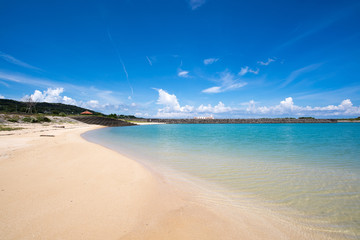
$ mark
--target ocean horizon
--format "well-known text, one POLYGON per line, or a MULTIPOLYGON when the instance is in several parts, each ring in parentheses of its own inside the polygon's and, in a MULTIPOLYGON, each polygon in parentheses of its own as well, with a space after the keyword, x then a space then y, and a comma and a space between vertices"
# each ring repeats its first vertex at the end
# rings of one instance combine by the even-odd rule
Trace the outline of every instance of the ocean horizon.
POLYGON ((231 196, 234 200, 246 198, 263 203, 262 205, 287 216, 299 219, 311 228, 316 228, 329 234, 339 235, 349 239, 357 239, 360 235, 360 123, 338 123, 336 124, 175 124, 104 128, 91 131, 83 134, 84 138, 112 149, 150 166, 163 166, 221 187, 221 194, 231 196))

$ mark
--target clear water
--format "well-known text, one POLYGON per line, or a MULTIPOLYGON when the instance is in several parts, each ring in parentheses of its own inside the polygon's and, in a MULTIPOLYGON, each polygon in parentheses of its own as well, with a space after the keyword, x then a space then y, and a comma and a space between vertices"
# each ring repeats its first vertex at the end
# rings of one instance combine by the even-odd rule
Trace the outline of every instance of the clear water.
POLYGON ((360 123, 339 123, 337 124, 214 124, 154 125, 98 129, 84 134, 85 139, 96 142, 119 151, 127 155, 153 163, 165 165, 182 172, 220 185, 235 195, 247 196, 258 199, 269 206, 274 207, 288 213, 292 210, 311 224, 315 224, 319 227, 342 234, 354 240, 360 238, 360 123))

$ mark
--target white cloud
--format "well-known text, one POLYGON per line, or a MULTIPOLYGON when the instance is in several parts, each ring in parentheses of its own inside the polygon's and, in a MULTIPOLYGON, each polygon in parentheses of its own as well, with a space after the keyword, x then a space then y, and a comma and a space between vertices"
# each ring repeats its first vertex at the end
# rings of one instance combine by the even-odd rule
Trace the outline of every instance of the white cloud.
MULTIPOLYGON (((112 103, 109 105, 114 106, 114 111, 117 106, 121 106, 122 102, 120 101, 119 97, 122 93, 99 89, 95 87, 91 86, 82 86, 66 83, 62 83, 47 79, 24 75, 22 74, 3 71, 0 70, 0 80, 6 81, 5 84, 0 81, 3 85, 7 86, 6 82, 36 86, 37 87, 52 89, 59 89, 64 88, 71 91, 72 95, 74 95, 78 98, 88 100, 90 96, 93 98, 97 99, 102 103, 112 103)), ((66 101, 74 103, 75 101, 77 102, 77 105, 80 106, 80 104, 85 103, 81 100, 79 101, 74 100, 73 102, 68 99, 61 100, 57 98, 58 102, 66 103, 66 101)), ((41 97, 38 92, 36 96, 41 97)), ((104 110, 99 108, 98 110, 100 111, 104 110)), ((109 110, 109 107, 106 108, 105 110, 109 110)), ((47 101, 52 101, 48 99, 47 101)), ((100 106, 104 106, 103 104, 100 106)), ((43 94, 42 92, 39 93, 43 94)))
POLYGON ((246 66, 244 68, 243 66, 238 74, 239 76, 243 76, 248 73, 252 73, 256 75, 259 73, 259 69, 254 70, 249 68, 250 67, 246 66))
POLYGON ((99 101, 97 100, 91 100, 87 102, 83 105, 86 106, 87 106, 91 108, 98 108, 99 106, 99 101))
POLYGON ((209 59, 204 59, 204 61, 203 61, 205 65, 209 65, 214 63, 218 61, 220 59, 218 58, 207 58, 209 59))
POLYGON ((190 114, 194 109, 194 107, 188 105, 184 106, 180 106, 176 96, 174 94, 170 94, 165 91, 166 90, 160 89, 154 89, 158 91, 159 95, 159 97, 157 101, 157 104, 165 106, 163 108, 159 109, 158 110, 156 116, 156 117, 169 118, 173 118, 186 117, 190 115, 190 114))
POLYGON ((136 117, 141 117, 145 118, 150 117, 150 114, 146 113, 138 112, 134 114, 136 117))
POLYGON ((182 70, 178 72, 178 76, 180 77, 184 77, 185 78, 189 77, 189 71, 184 71, 182 70))
POLYGON ((218 86, 214 86, 216 87, 207 88, 209 89, 205 89, 201 92, 206 93, 218 93, 222 92, 222 88, 218 86))
POLYGON ((101 103, 97 100, 92 100, 86 101, 78 100, 78 101, 70 97, 66 96, 62 96, 63 91, 64 93, 64 88, 49 88, 46 90, 41 92, 40 90, 35 90, 33 94, 24 96, 21 100, 27 102, 30 96, 33 101, 38 102, 60 103, 74 105, 98 111, 105 112, 124 111, 129 108, 133 108, 137 105, 133 104, 129 106, 121 104, 114 104, 112 101, 112 104, 106 103, 101 103))
MULTIPOLYGON (((163 105, 163 107, 157 110, 155 117, 168 118, 192 118, 192 117, 204 114, 217 114, 218 116, 235 117, 241 116, 252 117, 291 117, 308 116, 321 117, 344 116, 360 116, 360 106, 353 106, 353 105, 350 99, 343 100, 339 105, 330 105, 322 107, 300 106, 296 105, 292 97, 288 97, 281 101, 278 105, 270 106, 258 106, 258 103, 253 100, 246 103, 238 104, 243 107, 237 107, 227 106, 221 101, 216 105, 206 104, 208 105, 202 104, 197 107, 187 105, 185 106, 181 106, 176 95, 169 93, 162 89, 154 89, 160 93, 156 104, 163 105)), ((140 116, 142 114, 136 114, 140 116)))
POLYGON ((39 102, 60 103, 72 105, 80 105, 81 103, 82 102, 78 102, 70 97, 66 96, 62 96, 60 95, 64 92, 64 88, 57 88, 51 89, 53 88, 48 88, 48 89, 42 92, 38 90, 35 90, 34 93, 29 96, 28 95, 24 96, 21 100, 26 102, 31 96, 32 101, 37 102, 39 102))
POLYGON ((73 99, 69 97, 65 96, 64 96, 62 100, 63 100, 62 103, 72 105, 76 105, 77 104, 76 100, 73 99))
POLYGON ((65 90, 63 88, 59 88, 51 89, 53 88, 48 88, 47 90, 42 92, 36 89, 32 95, 23 97, 23 100, 27 100, 30 96, 32 100, 36 102, 41 102, 58 103, 62 103, 63 98, 59 95, 65 90))
POLYGON ((165 90, 161 89, 155 89, 159 92, 159 97, 157 101, 157 104, 165 106, 157 111, 156 117, 170 118, 192 117, 198 114, 208 113, 215 113, 213 114, 229 112, 233 110, 231 107, 227 107, 224 103, 220 102, 214 106, 210 105, 212 104, 204 105, 203 104, 196 108, 193 106, 186 105, 181 107, 177 98, 174 94, 168 94, 165 90))
POLYGON ((191 112, 193 109, 193 107, 188 105, 181 107, 178 101, 176 96, 174 94, 170 94, 165 91, 166 90, 160 89, 154 89, 158 91, 159 95, 159 97, 157 101, 157 104, 166 106, 162 109, 158 109, 161 110, 163 112, 191 112))
POLYGON ((192 10, 194 10, 198 8, 204 4, 205 4, 206 0, 190 0, 189 3, 190 6, 192 10))
POLYGON ((258 68, 255 70, 249 69, 249 72, 254 74, 257 75, 258 74, 260 70, 258 68))
POLYGON ((273 58, 267 58, 269 59, 265 62, 261 61, 258 61, 258 64, 267 66, 268 65, 272 62, 276 61, 275 60, 275 58, 271 59, 273 58))
POLYGON ((112 91, 98 89, 94 87, 84 86, 75 85, 67 83, 61 83, 47 79, 23 75, 22 74, 5 72, 0 70, 0 79, 10 82, 14 82, 18 84, 23 84, 30 85, 38 87, 55 89, 53 88, 63 88, 70 89, 74 95, 81 96, 95 96, 101 100, 105 102, 110 102, 114 104, 120 104, 117 94, 112 91), (116 94, 116 97, 112 96, 116 94))
POLYGON ((248 84, 245 82, 241 81, 233 74, 227 71, 225 71, 220 74, 220 78, 216 80, 216 81, 220 83, 220 86, 216 86, 212 87, 202 90, 203 93, 217 93, 224 92, 237 89, 243 87, 248 84))
POLYGON ((209 103, 207 106, 203 105, 201 105, 197 108, 197 112, 204 113, 220 113, 229 112, 233 110, 231 107, 227 107, 221 102, 219 102, 216 106, 212 107, 209 103))
POLYGON ((174 94, 170 94, 165 91, 166 90, 160 89, 155 89, 158 91, 159 95, 159 97, 157 101, 157 104, 169 106, 173 106, 171 107, 175 108, 179 106, 179 103, 176 96, 174 94))
POLYGON ((42 70, 39 68, 35 67, 20 60, 8 54, 4 53, 0 51, 0 58, 1 58, 6 61, 13 64, 30 69, 37 70, 42 70))
POLYGON ((0 94, 0 99, 4 99, 5 97, 4 96, 0 94))
POLYGON ((338 106, 333 105, 329 105, 324 107, 299 106, 295 105, 292 97, 289 97, 282 101, 281 101, 279 105, 273 106, 263 106, 257 107, 253 100, 248 103, 248 107, 247 107, 245 112, 258 115, 277 116, 285 115, 290 116, 303 116, 307 115, 312 116, 352 116, 360 114, 360 107, 353 106, 353 105, 350 99, 343 100, 338 106))
POLYGON ((242 76, 246 74, 248 71, 249 67, 247 65, 246 67, 242 67, 240 73, 239 71, 238 75, 242 76))

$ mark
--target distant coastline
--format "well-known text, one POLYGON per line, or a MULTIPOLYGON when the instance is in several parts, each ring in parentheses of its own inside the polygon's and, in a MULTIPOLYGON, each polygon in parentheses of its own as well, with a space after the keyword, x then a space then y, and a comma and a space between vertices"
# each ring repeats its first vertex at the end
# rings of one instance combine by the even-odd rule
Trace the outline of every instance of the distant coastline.
POLYGON ((254 119, 256 118, 250 119, 160 119, 151 118, 147 119, 137 119, 137 121, 152 122, 156 122, 170 124, 259 124, 282 123, 337 123, 340 121, 336 119, 323 119, 305 118, 301 119, 289 118, 264 118, 254 119))

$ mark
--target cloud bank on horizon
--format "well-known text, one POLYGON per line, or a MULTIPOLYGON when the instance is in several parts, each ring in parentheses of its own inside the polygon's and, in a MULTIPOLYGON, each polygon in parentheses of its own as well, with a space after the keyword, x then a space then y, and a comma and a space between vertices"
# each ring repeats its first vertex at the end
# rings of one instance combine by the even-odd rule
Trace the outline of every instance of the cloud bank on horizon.
POLYGON ((123 1, 84 6, 80 4, 63 2, 61 8, 51 1, 44 4, 34 3, 34 12, 25 11, 21 3, 7 3, 0 18, 3 33, 0 39, 0 99, 8 98, 19 100, 31 97, 34 101, 55 102, 76 105, 106 113, 129 114, 145 117, 166 117, 175 118, 213 115, 218 118, 255 117, 296 117, 303 116, 326 117, 358 117, 360 113, 360 61, 360 2, 353 0, 342 2, 271 2, 261 0, 257 2, 247 2, 211 0, 151 1, 123 1))
POLYGON ((187 118, 200 115, 208 114, 212 115, 222 113, 227 113, 233 116, 240 116, 244 117, 255 116, 261 117, 262 116, 306 116, 329 117, 349 115, 351 116, 356 115, 360 115, 360 106, 353 106, 353 105, 350 99, 345 99, 338 105, 330 105, 322 107, 300 106, 295 105, 292 97, 288 97, 280 102, 278 105, 272 106, 257 106, 256 102, 253 99, 246 103, 242 103, 240 107, 230 107, 221 102, 214 106, 210 104, 206 105, 201 104, 201 105, 197 107, 188 105, 181 107, 177 98, 174 94, 170 94, 162 89, 155 89, 159 92, 159 97, 156 103, 165 106, 159 109, 155 117, 164 118, 182 117, 187 118))

